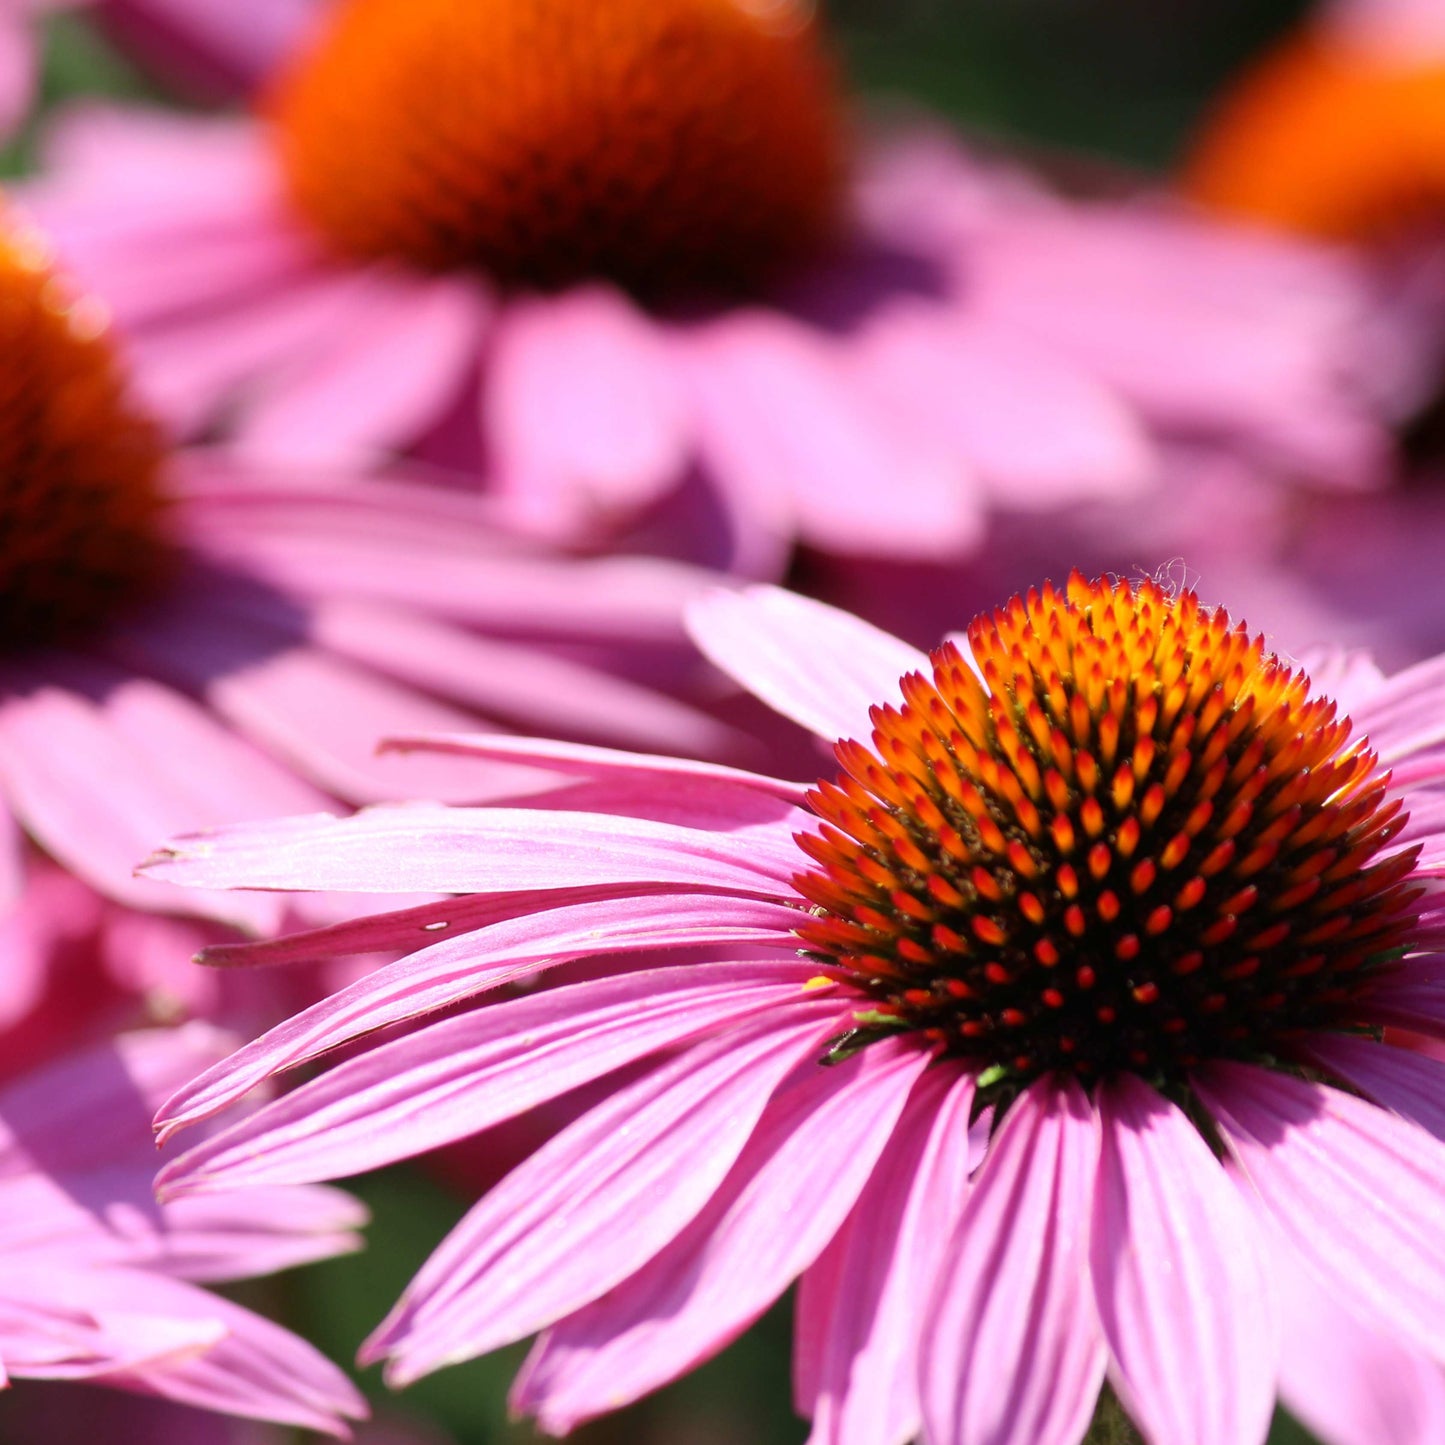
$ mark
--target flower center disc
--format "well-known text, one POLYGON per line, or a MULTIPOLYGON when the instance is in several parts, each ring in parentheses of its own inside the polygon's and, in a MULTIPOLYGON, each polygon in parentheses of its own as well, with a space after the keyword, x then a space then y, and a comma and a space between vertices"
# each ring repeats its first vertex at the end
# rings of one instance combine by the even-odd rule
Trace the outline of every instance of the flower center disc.
POLYGON ((392 257, 434 271, 477 265, 505 282, 551 287, 603 276, 641 293, 751 289, 825 243, 837 213, 843 164, 839 109, 805 0, 340 0, 314 48, 282 79, 272 98, 281 160, 294 203, 343 253, 362 258, 392 257))
POLYGON ((0 650, 62 641, 105 618, 112 609, 149 587, 161 570, 164 554, 157 527, 161 502, 158 481, 164 449, 156 429, 127 405, 121 374, 95 308, 74 299, 50 269, 41 247, 25 233, 5 230, 0 222, 0 519, 0 650))
POLYGON ((809 796, 824 825, 799 843, 820 866, 795 880, 816 909, 800 933, 808 947, 874 1000, 834 1052, 912 1029, 1021 1083, 1046 1070, 1071 1069, 1087 1079, 1123 1069, 1166 1080, 1209 1057, 1266 1058, 1291 1031, 1340 1023, 1362 978, 1403 944, 1411 922, 1411 850, 1379 856, 1406 821, 1363 743, 1348 745, 1350 724, 1297 673, 1188 591, 1173 597, 1153 583, 1088 582, 1076 574, 1063 594, 1049 585, 974 621, 967 634, 982 680, 952 643, 932 654, 933 676, 903 679, 904 706, 875 708, 873 744, 839 743, 842 776, 809 796))
POLYGON ((1190 163, 1186 184, 1194 196, 1207 205, 1324 238, 1355 240, 1380 237, 1438 217, 1445 208, 1445 64, 1355 51, 1327 37, 1305 32, 1267 57, 1222 104, 1190 163))

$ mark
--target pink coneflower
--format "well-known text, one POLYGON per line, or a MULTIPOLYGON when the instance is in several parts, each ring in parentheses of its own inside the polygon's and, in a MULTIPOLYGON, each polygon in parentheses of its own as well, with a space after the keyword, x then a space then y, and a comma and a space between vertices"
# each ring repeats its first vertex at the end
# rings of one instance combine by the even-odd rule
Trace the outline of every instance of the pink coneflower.
MULTIPOLYGON (((487 524, 476 500, 422 485, 262 474, 203 453, 173 453, 131 403, 97 307, 70 297, 35 240, 0 221, 0 743, 0 897, 13 902, 23 861, 16 825, 92 886, 129 905, 174 909, 177 897, 131 875, 158 831, 405 793, 452 797, 534 784, 541 775, 524 767, 464 781, 450 765, 410 778, 374 755, 377 735, 398 729, 466 726, 478 717, 550 732, 574 717, 589 736, 682 750, 716 747, 726 730, 694 709, 610 670, 625 664, 662 669, 684 654, 681 608, 699 584, 693 572, 658 560, 573 563, 515 543, 487 524)), ((272 903, 196 897, 190 911, 261 929, 277 918, 272 903)))
POLYGON ((994 508, 1037 510, 1067 497, 1136 494, 1156 480, 1163 441, 1199 437, 1268 469, 1351 485, 1379 477, 1389 449, 1382 421, 1409 388, 1411 328, 1380 324, 1365 273, 1338 256, 1231 232, 1152 199, 1070 203, 1008 165, 987 163, 918 128, 854 150, 805 0, 340 1, 274 76, 257 118, 219 121, 111 110, 76 114, 54 133, 46 176, 25 193, 78 272, 109 299, 134 343, 147 395, 182 429, 225 423, 252 454, 326 460, 407 450, 465 460, 527 524, 591 547, 661 532, 671 549, 716 547, 722 511, 735 567, 777 571, 794 539, 838 553, 954 557, 976 545, 994 508))
POLYGON ((459 1138, 626 1067, 624 1081, 485 1196, 430 1259, 364 1350, 396 1384, 541 1330, 513 1400, 554 1432, 638 1398, 713 1354, 800 1276, 795 1380, 817 1442, 1066 1445, 1082 1439, 1105 1378, 1153 1445, 1250 1445, 1263 1440, 1277 1392, 1342 1445, 1419 1442, 1445 1403, 1441 1064, 1383 1039, 1445 1034, 1433 882, 1443 865, 1439 662, 1386 681, 1359 659, 1329 659, 1316 676, 1347 705, 1370 745, 1308 680, 1191 593, 1075 577, 986 614, 928 657, 840 612, 768 588, 711 600, 696 611, 696 634, 712 658, 786 715, 837 744, 841 774, 810 789, 760 776, 557 744, 461 738, 409 744, 572 769, 589 780, 604 813, 406 808, 242 827, 174 844, 152 868, 157 877, 209 887, 442 890, 455 899, 217 958, 279 961, 351 948, 422 947, 249 1045, 178 1093, 159 1115, 163 1135, 218 1113, 259 1082, 369 1032, 573 960, 589 959, 586 978, 469 1009, 351 1058, 192 1150, 162 1173, 163 1198, 350 1174, 459 1138))
POLYGON ((150 1192, 156 1157, 147 1122, 153 1104, 226 1050, 225 1036, 196 1023, 180 1030, 134 1033, 38 1070, 0 1089, 5 1154, 0 1169, 0 1352, 7 1377, 101 1384, 235 1415, 294 1424, 346 1436, 345 1420, 365 1414, 364 1403, 340 1371, 291 1333, 197 1285, 260 1275, 355 1248, 365 1211, 345 1194, 319 1187, 265 1189, 214 1200, 156 1206, 150 1192))

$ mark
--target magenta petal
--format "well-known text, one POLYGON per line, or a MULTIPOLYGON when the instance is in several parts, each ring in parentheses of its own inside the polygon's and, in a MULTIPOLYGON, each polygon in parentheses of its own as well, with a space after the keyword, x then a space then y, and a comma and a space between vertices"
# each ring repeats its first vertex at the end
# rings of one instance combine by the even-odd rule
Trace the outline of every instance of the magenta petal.
POLYGON ((810 1445, 904 1445, 921 1427, 917 1377, 920 1303, 928 1297, 967 1193, 971 1159, 970 1112, 975 1092, 972 1074, 936 1065, 921 1078, 879 1163, 848 1218, 817 1262, 802 1276, 795 1329, 800 1365, 805 1349, 813 1362, 798 1371, 799 1406, 814 1419, 810 1445))
POLYGON ((765 825, 725 834, 646 821, 579 813, 526 810, 450 808, 418 805, 370 808, 344 820, 322 815, 228 828, 175 841, 145 867, 149 877, 190 887, 410 893, 496 893, 535 888, 622 883, 669 883, 793 896, 790 881, 799 868, 799 853, 787 826, 765 825))
POLYGON ((504 641, 388 603, 331 599, 315 603, 308 620, 313 636, 332 651, 422 690, 427 690, 530 733, 582 732, 603 742, 616 740, 686 754, 715 754, 738 742, 729 729, 701 710, 597 667, 577 663, 531 643, 504 641))
POLYGON ((1196 1087, 1212 1113, 1230 1151, 1271 1216, 1312 1270, 1364 1316, 1440 1360, 1445 1360, 1445 1257, 1440 1248, 1440 1200, 1445 1197, 1445 1147, 1423 1130, 1370 1103, 1325 1086, 1243 1064, 1213 1064, 1196 1078, 1196 1087))
POLYGON ((236 444, 243 453, 271 464, 332 465, 339 462, 370 463, 417 440, 445 411, 477 353, 489 319, 490 304, 482 288, 468 279, 426 278, 398 272, 372 272, 366 302, 300 363, 269 368, 252 391, 236 444))
MULTIPOLYGON (((161 1171, 156 1184, 167 1196, 260 1183, 305 1183, 356 1174, 468 1136, 666 1046, 706 1034, 714 1028, 801 998, 808 971, 800 966, 771 962, 662 969, 610 977, 521 998, 436 1023, 349 1060, 202 1143, 161 1171)), ((821 997, 814 1002, 822 1017, 838 1010, 837 1002, 821 997)))
POLYGON ((245 943, 208 945, 197 954, 197 961, 212 967, 256 967, 307 962, 350 955, 389 951, 409 953, 442 939, 453 939, 489 926, 576 904, 618 897, 638 898, 672 891, 665 885, 601 885, 571 889, 540 890, 436 899, 408 908, 334 923, 277 938, 245 943))
POLYGON ((1089 1424, 1105 1369, 1105 1350, 1088 1285, 1086 1252, 1099 1145, 1094 1111, 1076 1084, 1041 1080, 1015 1101, 990 1146, 939 1273, 932 1302, 925 1314, 921 1350, 921 1398, 927 1439, 934 1445, 1077 1445, 1089 1424))
POLYGON ((1356 1037, 1322 1035, 1310 1040, 1304 1051, 1312 1062, 1358 1089, 1389 1110, 1426 1129, 1438 1139, 1445 1140, 1445 1064, 1426 1055, 1356 1037))
MULTIPOLYGON (((796 912, 774 903, 712 896, 671 895, 664 901, 652 897, 603 900, 532 913, 492 927, 482 937, 466 931, 376 970, 279 1024, 214 1067, 201 1072, 164 1104, 158 1120, 161 1139, 224 1108, 276 1073, 318 1057, 368 1032, 416 1017, 570 959, 598 954, 603 947, 611 954, 643 953, 699 945, 719 945, 738 949, 779 944, 792 953, 796 912)), ((783 963, 779 977, 787 976, 789 964, 783 963)))
POLYGON ((899 678, 912 671, 931 672, 926 654, 847 613, 774 587, 754 586, 739 592, 715 591, 690 605, 687 616, 690 635, 711 661, 770 706, 830 743, 845 737, 867 737, 871 731, 870 708, 876 704, 899 700, 899 678))
POLYGON ((536 1414, 543 1429, 557 1433, 641 1397, 716 1352, 756 1318, 816 1258, 852 1207, 886 1144, 927 1055, 879 1045, 832 1069, 814 1065, 775 1097, 729 1176, 700 1215, 645 1267, 599 1300, 556 1325, 542 1337, 514 1387, 513 1408, 536 1414))
POLYGON ((1126 1409, 1155 1445, 1247 1445, 1265 1440, 1272 1414, 1279 1344, 1276 1315, 1259 1254, 1254 1223, 1211 1150, 1186 1116, 1142 1081, 1126 1075, 1100 1087, 1097 1098, 1102 1128, 1102 1147, 1094 1213, 1091 1265, 1099 1317, 1113 1357, 1111 1377, 1126 1409))
POLYGON ((364 1418, 366 1405, 341 1371, 295 1335, 222 1298, 158 1274, 116 1269, 79 1271, 49 1264, 31 1272, 8 1267, 0 1291, 0 1348, 15 1374, 48 1378, 89 1377, 207 1409, 297 1425, 345 1437, 344 1418, 364 1418), (36 1350, 48 1332, 52 1343, 42 1356, 36 1350), (10 1337, 16 1325, 25 1331, 18 1339, 10 1337), (135 1357, 137 1344, 148 1359, 135 1357))
POLYGON ((410 737, 387 740, 387 750, 427 750, 524 763, 596 784, 612 806, 597 806, 596 811, 656 817, 664 811, 671 815, 666 820, 697 826, 729 827, 773 817, 801 822, 784 808, 768 806, 777 803, 806 807, 806 786, 724 766, 663 756, 625 752, 580 744, 494 734, 470 734, 458 736, 410 737))
POLYGON ((551 297, 513 300, 504 310, 491 348, 482 404, 490 448, 502 486, 514 497, 521 515, 563 534, 582 535, 654 500, 680 482, 691 457, 691 421, 677 373, 658 328, 621 293, 606 287, 582 287, 551 297))
POLYGON ((1246 1184, 1239 1188, 1262 1233, 1281 1320, 1280 1395, 1291 1411, 1328 1445, 1434 1445, 1445 1437, 1445 1375, 1434 1362, 1397 1338, 1393 1332, 1364 1322, 1320 1284, 1276 1226, 1246 1184))
POLYGON ((363 1348, 364 1361, 392 1355, 388 1383, 401 1386, 449 1363, 471 1358, 544 1328, 595 1299, 646 1264, 699 1212, 734 1164, 777 1085, 794 1066, 820 1053, 826 1040, 815 1014, 780 1011, 755 1025, 703 1043, 587 1113, 521 1165, 469 1212, 422 1268, 391 1315, 363 1348))

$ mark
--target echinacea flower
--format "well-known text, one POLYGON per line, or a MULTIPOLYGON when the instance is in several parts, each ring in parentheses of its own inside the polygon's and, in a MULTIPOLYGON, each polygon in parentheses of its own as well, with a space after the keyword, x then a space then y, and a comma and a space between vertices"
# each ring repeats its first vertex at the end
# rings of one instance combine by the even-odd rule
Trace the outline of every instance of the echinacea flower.
POLYGON ((1222 97, 1202 134, 1185 176, 1188 190, 1206 205, 1301 233, 1338 239, 1376 241, 1424 226, 1437 231, 1445 200, 1445 9, 1431 0, 1332 0, 1256 62, 1222 97))
POLYGON ((199 1285, 260 1275, 355 1248, 365 1210, 339 1191, 315 1187, 264 1189, 218 1199, 157 1206, 150 1195, 156 1157, 148 1126, 150 1111, 177 1084, 224 1053, 227 1039, 202 1024, 130 1034, 54 1063, 0 1087, 0 1359, 7 1377, 110 1386, 237 1416, 288 1423, 346 1436, 345 1420, 365 1414, 365 1405, 341 1372, 295 1335, 199 1285))
POLYGON ((809 789, 761 776, 562 744, 469 738, 402 743, 573 770, 591 786, 598 812, 412 808, 239 827, 171 844, 153 875, 203 887, 441 890, 454 899, 219 955, 214 961, 281 961, 358 947, 418 950, 288 1021, 182 1089, 158 1116, 163 1136, 217 1114, 261 1081, 386 1025, 468 1002, 472 1006, 360 1052, 197 1146, 162 1171, 162 1198, 347 1175, 445 1143, 625 1069, 610 1095, 552 1138, 471 1209, 363 1349, 397 1384, 541 1330, 513 1398, 552 1432, 638 1399, 722 1347, 800 1276, 794 1384, 817 1443, 1072 1445, 1083 1437, 1105 1378, 1153 1445, 1259 1445, 1278 1393, 1336 1445, 1424 1445, 1445 1407, 1445 1121, 1442 1064, 1409 1044, 1445 1034, 1436 879, 1445 863, 1441 659, 1388 680, 1358 655, 1325 659, 1312 682, 1191 593, 1076 576, 986 613, 928 657, 842 613, 770 588, 715 597, 696 610, 695 633, 712 658, 789 717, 837 744, 838 775, 809 789), (583 959, 585 977, 489 1004, 488 989, 583 959))
MULTIPOLYGON (((122 904, 173 909, 178 899, 131 874, 159 831, 404 793, 454 797, 536 783, 537 771, 504 767, 494 778, 462 780, 451 766, 412 777, 373 755, 377 736, 398 729, 466 726, 479 717, 550 731, 574 716, 589 736, 687 751, 717 747, 727 731, 697 710, 621 673, 625 667, 664 669, 684 654, 681 610, 700 582, 693 572, 655 559, 576 563, 515 542, 489 524, 476 499, 422 484, 263 473, 203 452, 175 452, 132 402, 101 311, 53 275, 41 242, 0 215, 0 808, 0 896, 7 907, 19 896, 24 859, 20 828, 69 869, 122 904)), ((277 917, 269 901, 196 897, 189 911, 262 930, 277 917)))
POLYGON ((108 299, 133 343, 147 397, 182 430, 226 425, 251 455, 330 461, 411 451, 471 466, 515 518, 573 545, 602 548, 633 537, 762 575, 782 570, 793 541, 844 554, 953 558, 977 546, 995 509, 1034 511, 1068 497, 1136 495, 1157 480, 1171 439, 1203 440, 1270 468, 1334 484, 1369 483, 1385 468, 1398 374, 1413 369, 1414 327, 1380 320, 1369 280, 1346 259, 1220 227, 1150 198, 1071 203, 1010 165, 983 161, 926 128, 853 146, 806 0, 495 0, 339 0, 272 78, 255 119, 221 120, 92 108, 59 121, 26 198, 78 274, 108 299))

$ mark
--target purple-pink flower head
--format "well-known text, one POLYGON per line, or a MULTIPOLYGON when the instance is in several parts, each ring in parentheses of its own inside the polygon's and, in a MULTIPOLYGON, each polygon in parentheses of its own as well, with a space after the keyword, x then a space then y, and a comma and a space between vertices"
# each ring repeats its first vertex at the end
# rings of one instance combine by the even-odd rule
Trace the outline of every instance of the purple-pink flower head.
POLYGON ((1310 696, 1308 680, 1188 592, 1173 598, 1152 581, 1124 588, 1074 577, 1063 595, 1049 586, 971 625, 965 653, 949 642, 932 654, 932 677, 906 676, 903 707, 884 706, 874 717, 873 745, 839 743, 843 775, 808 795, 825 826, 799 843, 821 867, 794 880, 818 914, 798 931, 808 945, 877 1001, 846 1047, 913 1030, 1018 1086, 1061 1069, 1089 1081, 1127 1070, 1170 1082, 1210 1057, 1272 1059, 1283 1035, 1336 1025, 1369 965, 1404 944, 1414 920, 1409 879, 1418 849, 1379 854, 1404 825, 1401 799, 1386 802, 1386 781, 1329 699, 1310 696))
MULTIPOLYGON (((727 744, 730 732, 703 712, 627 675, 654 675, 681 689, 695 668, 681 616, 704 576, 660 559, 577 562, 502 532, 478 499, 414 481, 362 480, 347 472, 284 473, 173 446, 136 400, 101 303, 76 293, 52 267, 44 239, 0 208, 0 728, 0 910, 20 896, 23 865, 16 825, 92 886, 128 905, 173 907, 176 900, 131 875, 158 832, 389 796, 477 797, 478 775, 461 776, 452 763, 408 779, 409 762, 376 758, 376 739, 385 732, 472 726, 481 716, 533 730, 567 730, 569 717, 608 740, 702 752, 727 744)), ((482 786, 488 797, 549 780, 547 775, 505 768, 482 786)), ((264 929, 268 919, 216 898, 192 910, 264 929)))
POLYGON ((418 949, 265 1035, 182 1090, 161 1111, 163 1134, 214 1115, 266 1078, 379 1028, 469 1000, 479 1004, 350 1058, 191 1150, 161 1175, 170 1193, 330 1179, 445 1143, 624 1070, 613 1090, 503 1179, 442 1244, 365 1348, 399 1382, 541 1330, 513 1400, 554 1432, 638 1398, 724 1345, 799 1278, 794 1392, 821 1445, 1078 1445, 1106 1379, 1152 1445, 1260 1445, 1279 1395, 1332 1445, 1425 1445, 1445 1420, 1445 1266, 1435 1245, 1445 1214, 1445 1072, 1418 1044, 1445 1036, 1438 877, 1445 866, 1440 660, 1387 680, 1362 657, 1322 657, 1313 682, 1189 592, 1076 576, 998 607, 927 657, 846 615, 769 588, 716 596, 695 611, 695 636, 713 659, 813 732, 836 739, 841 774, 813 789, 723 769, 516 739, 413 739, 406 745, 539 762, 580 775, 571 797, 596 811, 397 809, 234 829, 174 844, 153 870, 198 886, 436 889, 457 898, 217 957, 261 963, 374 946, 418 949), (583 958, 583 978, 480 1004, 488 988, 583 958))

